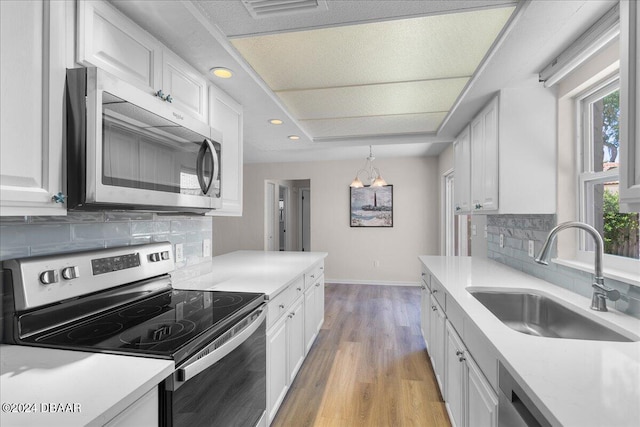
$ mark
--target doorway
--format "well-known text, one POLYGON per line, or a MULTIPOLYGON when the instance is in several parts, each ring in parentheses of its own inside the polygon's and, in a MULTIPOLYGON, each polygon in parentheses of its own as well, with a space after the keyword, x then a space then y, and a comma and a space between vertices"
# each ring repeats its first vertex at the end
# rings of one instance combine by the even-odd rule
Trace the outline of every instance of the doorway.
POLYGON ((268 251, 310 251, 310 180, 265 180, 264 227, 264 249, 268 251))

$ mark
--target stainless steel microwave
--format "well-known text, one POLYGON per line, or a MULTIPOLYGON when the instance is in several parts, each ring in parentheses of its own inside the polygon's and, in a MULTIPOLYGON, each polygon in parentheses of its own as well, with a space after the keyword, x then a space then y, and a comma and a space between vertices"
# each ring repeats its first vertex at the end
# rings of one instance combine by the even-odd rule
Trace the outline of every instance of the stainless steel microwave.
POLYGON ((206 124, 179 111, 168 102, 96 68, 67 69, 66 96, 67 120, 67 208, 71 210, 95 210, 99 209, 165 211, 202 213, 222 207, 221 190, 221 161, 222 138, 220 133, 206 124))

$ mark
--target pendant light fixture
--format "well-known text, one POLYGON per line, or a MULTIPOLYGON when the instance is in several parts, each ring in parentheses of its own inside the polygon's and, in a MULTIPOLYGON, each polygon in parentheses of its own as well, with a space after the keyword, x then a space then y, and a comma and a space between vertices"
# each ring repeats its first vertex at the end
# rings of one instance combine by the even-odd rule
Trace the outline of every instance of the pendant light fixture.
POLYGON ((366 186, 361 180, 359 175, 364 174, 363 178, 367 184, 367 186, 380 187, 388 185, 384 179, 383 179, 378 169, 374 167, 373 162, 375 158, 372 153, 372 146, 370 146, 370 154, 366 159, 364 167, 357 172, 354 180, 349 186, 355 188, 360 188, 366 186))

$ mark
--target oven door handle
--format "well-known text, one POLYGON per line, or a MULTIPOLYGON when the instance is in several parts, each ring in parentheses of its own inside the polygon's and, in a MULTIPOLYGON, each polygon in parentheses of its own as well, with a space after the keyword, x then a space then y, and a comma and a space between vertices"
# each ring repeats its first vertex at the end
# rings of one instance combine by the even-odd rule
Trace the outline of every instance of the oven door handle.
POLYGON ((181 382, 185 382, 212 366, 234 350, 249 338, 260 326, 266 317, 266 310, 260 309, 260 315, 249 325, 239 333, 235 335, 228 341, 221 346, 189 364, 177 369, 177 381, 181 382))

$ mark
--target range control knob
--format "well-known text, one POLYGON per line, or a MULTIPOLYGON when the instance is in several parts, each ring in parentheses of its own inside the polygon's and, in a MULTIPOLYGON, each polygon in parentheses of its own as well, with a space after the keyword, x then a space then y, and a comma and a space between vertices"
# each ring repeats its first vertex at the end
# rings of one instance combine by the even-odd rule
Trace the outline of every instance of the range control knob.
POLYGON ((161 258, 164 260, 168 260, 170 257, 169 251, 163 251, 161 254, 161 258))
POLYGON ((76 266, 72 266, 62 269, 62 277, 67 280, 71 280, 79 277, 79 268, 76 266))
POLYGON ((149 255, 149 260, 152 262, 157 262, 161 260, 161 254, 159 253, 153 253, 149 255))
POLYGON ((41 272, 39 277, 41 284, 46 285, 52 284, 53 283, 57 283, 59 279, 57 271, 53 270, 46 270, 48 271, 41 272))

